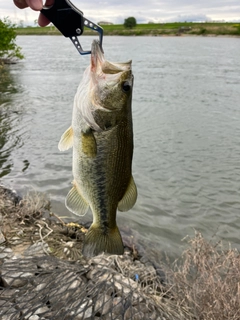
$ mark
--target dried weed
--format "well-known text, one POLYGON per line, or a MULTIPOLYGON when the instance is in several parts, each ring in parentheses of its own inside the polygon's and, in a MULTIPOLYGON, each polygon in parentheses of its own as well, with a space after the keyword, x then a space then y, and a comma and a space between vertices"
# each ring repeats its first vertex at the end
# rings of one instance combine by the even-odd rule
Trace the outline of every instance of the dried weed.
POLYGON ((181 258, 174 262, 173 267, 166 271, 168 278, 171 295, 176 304, 180 306, 184 306, 194 314, 194 318, 198 320, 240 320, 240 255, 238 251, 230 247, 225 249, 220 241, 212 245, 204 239, 200 233, 196 233, 195 238, 189 240, 190 247, 183 253, 181 258))
MULTIPOLYGON (((141 294, 151 299, 152 303, 165 314, 165 319, 192 320, 240 320, 240 256, 239 251, 230 247, 225 248, 221 242, 214 243, 205 240, 200 233, 196 233, 194 238, 189 240, 188 249, 184 251, 181 257, 172 264, 161 266, 166 280, 162 281, 153 267, 147 264, 143 267, 137 258, 138 254, 134 247, 132 258, 124 259, 120 256, 114 259, 115 266, 123 276, 136 281, 140 287, 141 294)), ((52 255, 69 260, 77 260, 81 258, 81 250, 85 229, 75 224, 66 224, 59 219, 51 216, 44 218, 46 211, 50 210, 50 202, 37 194, 28 195, 19 202, 5 189, 0 189, 0 226, 8 244, 16 250, 25 243, 47 242, 52 255), (19 246, 15 244, 17 235, 20 242, 19 246)))

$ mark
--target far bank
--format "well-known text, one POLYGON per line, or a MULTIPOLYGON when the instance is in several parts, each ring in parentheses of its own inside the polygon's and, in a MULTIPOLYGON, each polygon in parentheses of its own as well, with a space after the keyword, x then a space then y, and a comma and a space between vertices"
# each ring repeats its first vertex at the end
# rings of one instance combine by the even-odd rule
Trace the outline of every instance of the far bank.
MULTIPOLYGON (((200 35, 205 36, 209 35, 214 36, 240 36, 240 23, 229 23, 225 22, 213 23, 207 23, 175 22, 177 23, 145 24, 139 24, 134 28, 130 29, 126 29, 123 25, 101 25, 104 31, 104 35, 136 36, 169 36, 194 35, 200 35)), ((42 27, 32 27, 28 26, 23 28, 16 28, 17 35, 60 35, 61 33, 54 26, 42 27)), ((93 35, 96 33, 88 28, 84 28, 84 35, 93 35)))

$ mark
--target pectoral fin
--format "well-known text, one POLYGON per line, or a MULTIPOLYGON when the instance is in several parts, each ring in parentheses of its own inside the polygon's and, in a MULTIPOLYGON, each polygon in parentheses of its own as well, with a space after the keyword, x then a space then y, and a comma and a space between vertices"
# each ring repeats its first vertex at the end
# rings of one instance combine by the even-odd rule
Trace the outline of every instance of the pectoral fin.
POLYGON ((60 141, 58 145, 58 149, 61 151, 63 151, 67 150, 73 146, 73 130, 71 125, 64 133, 61 137, 60 141))
POLYGON ((68 210, 69 210, 75 214, 81 216, 85 215, 87 211, 89 206, 88 204, 79 192, 75 185, 74 185, 67 195, 65 202, 65 204, 68 210))
POLYGON ((131 209, 134 205, 136 201, 137 197, 137 190, 133 177, 131 177, 128 187, 122 199, 119 201, 118 206, 118 210, 121 211, 127 211, 131 209))
POLYGON ((96 157, 97 153, 97 146, 95 138, 93 133, 91 129, 87 130, 89 131, 83 132, 82 133, 82 140, 81 138, 82 144, 82 150, 84 153, 86 155, 91 158, 92 158, 96 157))

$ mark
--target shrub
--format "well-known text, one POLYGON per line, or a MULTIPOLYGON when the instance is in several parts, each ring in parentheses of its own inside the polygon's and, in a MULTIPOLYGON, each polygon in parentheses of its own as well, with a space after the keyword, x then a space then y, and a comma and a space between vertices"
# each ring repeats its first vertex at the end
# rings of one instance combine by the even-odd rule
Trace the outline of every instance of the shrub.
POLYGON ((16 34, 14 29, 15 27, 8 18, 4 18, 2 21, 0 18, 0 61, 7 62, 11 61, 15 58, 21 59, 24 57, 21 53, 21 49, 15 42, 16 38, 16 34))
POLYGON ((168 273, 171 283, 169 290, 172 294, 172 298, 180 308, 182 305, 188 311, 189 315, 183 319, 212 320, 240 320, 240 252, 236 249, 228 248, 224 248, 221 242, 211 243, 205 240, 200 233, 196 233, 196 237, 190 240, 190 247, 182 254, 182 259, 178 260, 168 273))

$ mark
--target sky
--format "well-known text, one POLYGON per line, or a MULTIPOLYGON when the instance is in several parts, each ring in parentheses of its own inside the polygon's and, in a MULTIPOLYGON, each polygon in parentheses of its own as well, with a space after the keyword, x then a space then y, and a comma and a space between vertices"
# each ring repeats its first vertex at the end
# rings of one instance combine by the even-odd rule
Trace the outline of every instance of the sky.
MULTIPOLYGON (((90 20, 96 23, 100 21, 106 21, 122 25, 125 19, 131 16, 135 17, 138 23, 158 22, 162 23, 176 21, 227 21, 240 22, 240 0, 234 0, 163 0, 113 0, 109 1, 85 0, 72 0, 72 3, 82 11, 84 12, 84 16, 90 20)), ((14 5, 12 0, 0 0, 0 18, 8 17, 13 22, 18 24, 21 20, 26 25, 34 25, 34 21, 38 18, 38 13, 28 8, 21 10, 14 5)))

